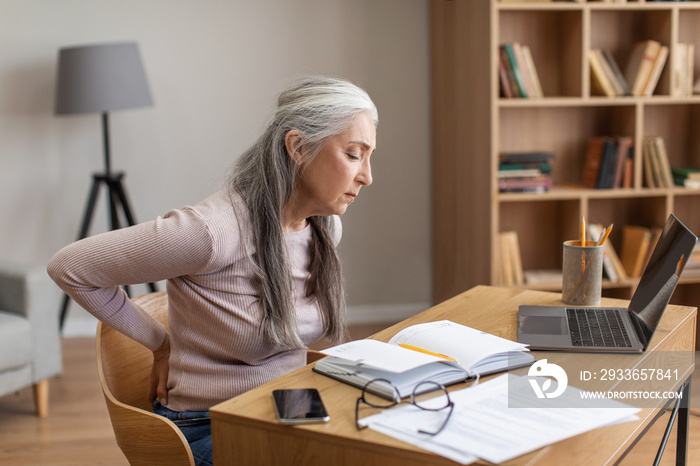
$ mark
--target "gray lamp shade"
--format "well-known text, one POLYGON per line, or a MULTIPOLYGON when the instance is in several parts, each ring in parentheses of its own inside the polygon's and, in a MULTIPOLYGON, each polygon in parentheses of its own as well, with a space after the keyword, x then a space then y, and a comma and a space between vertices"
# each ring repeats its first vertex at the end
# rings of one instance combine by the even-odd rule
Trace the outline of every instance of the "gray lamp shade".
POLYGON ((59 57, 56 92, 55 114, 67 114, 104 112, 153 105, 145 73, 139 53, 138 44, 134 42, 126 42, 63 48, 59 50, 59 57))

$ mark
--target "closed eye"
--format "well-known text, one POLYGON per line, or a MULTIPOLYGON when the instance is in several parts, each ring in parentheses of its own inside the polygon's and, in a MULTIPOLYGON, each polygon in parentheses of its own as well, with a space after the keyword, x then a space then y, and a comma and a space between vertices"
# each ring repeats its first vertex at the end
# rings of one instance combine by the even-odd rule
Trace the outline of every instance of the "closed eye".
POLYGON ((353 154, 348 153, 347 155, 350 159, 355 160, 360 160, 360 157, 353 154))

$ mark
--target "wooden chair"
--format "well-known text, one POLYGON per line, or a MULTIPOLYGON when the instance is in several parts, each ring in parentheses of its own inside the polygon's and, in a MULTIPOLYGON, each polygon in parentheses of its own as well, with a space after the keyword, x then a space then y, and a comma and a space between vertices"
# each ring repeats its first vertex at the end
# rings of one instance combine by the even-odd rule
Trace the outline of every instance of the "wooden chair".
MULTIPOLYGON (((152 352, 143 346, 100 321, 98 326, 96 344, 98 373, 110 416, 117 443, 132 466, 160 464, 175 465, 194 465, 194 459, 188 443, 181 431, 173 422, 152 412, 152 405, 148 399, 150 376, 153 359, 152 352)), ((145 311, 161 322, 167 324, 167 296, 165 291, 146 294, 132 299, 145 311)))
MULTIPOLYGON (((118 445, 132 466, 141 465, 166 464, 170 466, 195 465, 189 445, 181 431, 173 422, 152 412, 152 405, 147 398, 149 389, 151 368, 153 359, 151 351, 100 321, 98 325, 96 346, 98 373, 118 445)), ((146 294, 132 299, 146 312, 167 326, 167 294, 163 291, 146 294)), ((307 364, 326 356, 319 352, 308 350, 307 355, 307 364)))

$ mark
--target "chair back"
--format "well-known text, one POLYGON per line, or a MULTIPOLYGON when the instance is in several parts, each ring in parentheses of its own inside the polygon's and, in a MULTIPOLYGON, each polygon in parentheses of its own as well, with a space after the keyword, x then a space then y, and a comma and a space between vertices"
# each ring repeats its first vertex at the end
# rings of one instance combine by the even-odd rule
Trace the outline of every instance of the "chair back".
MULTIPOLYGON (((194 465, 193 457, 188 443, 179 428, 167 418, 152 413, 152 406, 148 399, 150 376, 153 360, 152 352, 143 346, 100 321, 98 325, 96 346, 98 373, 118 445, 131 465, 163 464, 174 465, 194 465)), ((154 292, 133 299, 143 310, 167 326, 167 292, 154 292)))

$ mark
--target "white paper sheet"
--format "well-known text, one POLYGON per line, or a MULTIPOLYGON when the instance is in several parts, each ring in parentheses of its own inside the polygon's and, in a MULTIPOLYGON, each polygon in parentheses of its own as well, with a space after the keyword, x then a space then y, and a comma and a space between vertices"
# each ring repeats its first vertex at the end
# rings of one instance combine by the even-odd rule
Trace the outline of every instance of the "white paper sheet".
POLYGON ((443 432, 436 436, 431 436, 417 433, 419 429, 429 429, 440 424, 447 411, 436 412, 424 411, 412 406, 390 409, 360 421, 372 428, 415 445, 465 464, 472 461, 468 457, 473 456, 495 463, 500 463, 550 444, 599 427, 632 419, 639 409, 612 400, 595 408, 588 407, 580 395, 580 390, 570 386, 562 399, 552 400, 554 408, 508 408, 508 398, 531 389, 527 378, 506 374, 490 381, 449 394, 456 407, 443 432))

